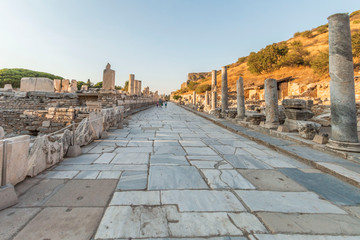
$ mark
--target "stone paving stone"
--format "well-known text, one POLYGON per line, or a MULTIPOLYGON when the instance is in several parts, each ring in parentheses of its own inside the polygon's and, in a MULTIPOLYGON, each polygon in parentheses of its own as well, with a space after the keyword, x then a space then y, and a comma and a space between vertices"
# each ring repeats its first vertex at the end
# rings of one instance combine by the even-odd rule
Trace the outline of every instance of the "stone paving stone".
POLYGON ((93 142, 85 146, 83 146, 82 145, 81 150, 83 154, 87 153, 93 148, 99 144, 97 142, 93 142))
POLYGON ((7 208, 7 209, 0 211, 0 239, 2 240, 11 239, 12 236, 16 233, 32 218, 39 212, 40 212, 41 208, 7 208))
POLYGON ((180 146, 160 146, 154 147, 154 154, 157 155, 167 155, 165 154, 181 156, 187 155, 186 154, 183 148, 179 145, 180 146))
POLYGON ((208 187, 205 182, 201 177, 199 173, 195 167, 191 166, 151 166, 149 174, 149 183, 148 190, 155 190, 178 189, 207 189, 208 187))
POLYGON ((152 155, 150 159, 150 164, 153 165, 189 165, 189 163, 186 159, 185 156, 161 155, 152 155))
POLYGON ((232 220, 235 225, 240 229, 246 232, 259 233, 265 233, 269 232, 267 230, 257 217, 252 214, 245 212, 247 213, 229 213, 228 215, 232 220))
POLYGON ((134 140, 130 140, 127 146, 128 147, 141 147, 148 146, 146 147, 153 146, 153 141, 142 141, 134 140))
POLYGON ((258 215, 269 229, 272 233, 296 233, 319 234, 324 234, 349 235, 360 234, 360 223, 359 219, 348 215, 336 214, 295 214, 273 213, 268 213, 264 212, 262 213, 258 213, 258 215))
POLYGON ((156 140, 155 139, 154 144, 155 149, 156 147, 169 146, 180 146, 180 142, 179 144, 178 140, 156 140))
POLYGON ((222 157, 218 155, 214 156, 205 156, 201 155, 195 156, 189 155, 188 154, 187 159, 192 160, 197 160, 212 161, 222 161, 223 159, 222 157))
POLYGON ((118 183, 117 188, 117 189, 122 190, 142 190, 146 189, 147 183, 147 171, 129 171, 125 170, 122 174, 118 183))
POLYGON ((210 145, 211 148, 217 152, 221 154, 235 154, 235 149, 236 151, 235 147, 227 145, 210 145))
POLYGON ((149 162, 149 153, 146 153, 140 152, 138 153, 119 153, 116 155, 111 163, 114 164, 148 164, 149 162))
POLYGON ((148 165, 134 165, 136 164, 128 165, 123 164, 119 165, 117 164, 113 166, 112 166, 111 170, 114 171, 122 171, 126 170, 131 171, 147 171, 148 169, 148 165))
MULTIPOLYGON (((191 238, 191 240, 247 240, 247 238, 243 237, 231 237, 227 236, 225 237, 213 237, 207 238, 209 237, 203 238, 191 238)), ((147 240, 173 240, 186 239, 190 239, 188 238, 147 238, 147 240)), ((132 239, 135 240, 141 240, 139 239, 132 239)))
POLYGON ((95 239, 105 239, 124 238, 129 239, 133 238, 160 237, 168 237, 169 235, 165 210, 160 207, 140 206, 136 207, 124 206, 109 206, 107 209, 102 219, 95 236, 95 239))
POLYGON ((42 180, 38 178, 26 178, 25 180, 15 185, 15 189, 17 196, 19 196, 23 194, 27 191, 32 187, 37 184, 42 180))
POLYGON ((228 211, 237 212, 246 211, 243 206, 233 193, 229 191, 199 190, 169 190, 167 191, 161 191, 161 200, 162 204, 176 204, 181 212, 192 212, 196 211, 207 212, 223 212, 228 211))
POLYGON ((78 175, 75 175, 77 176, 73 179, 96 179, 99 174, 99 171, 80 171, 78 175))
POLYGON ((160 205, 160 191, 127 191, 125 192, 115 192, 113 197, 110 203, 110 206, 121 205, 131 205, 129 206, 138 205, 160 205))
POLYGON ((184 147, 188 146, 191 147, 199 146, 197 147, 206 147, 206 145, 200 140, 181 140, 179 141, 182 146, 184 147))
POLYGON ((294 192, 298 191, 301 192, 308 190, 299 184, 280 172, 276 170, 249 170, 239 169, 240 174, 248 180, 259 190, 283 191, 294 191, 294 192))
POLYGON ((109 164, 116 155, 116 153, 105 153, 101 154, 99 158, 96 159, 96 161, 94 161, 94 164, 109 164))
POLYGON ((252 211, 281 212, 286 213, 325 213, 346 214, 346 212, 334 205, 333 205, 326 201, 320 199, 319 196, 311 192, 282 192, 260 191, 235 190, 236 193, 245 203, 252 211))
POLYGON ((43 206, 45 202, 64 186, 66 182, 66 180, 62 180, 44 179, 38 184, 28 190, 28 191, 18 198, 18 203, 15 207, 26 207, 43 206))
POLYGON ((206 178, 206 180, 209 186, 213 189, 255 189, 255 187, 235 170, 228 170, 206 169, 201 169, 206 178))
POLYGON ((116 147, 115 146, 101 145, 99 147, 99 145, 91 149, 88 153, 91 154, 113 152, 116 147))
POLYGON ((169 230, 174 237, 191 237, 195 236, 200 237, 214 236, 218 235, 229 236, 234 235, 236 236, 243 235, 242 231, 234 225, 232 223, 229 218, 227 213, 223 212, 202 213, 192 212, 178 213, 175 206, 170 206, 166 208, 166 215, 169 222, 168 224, 169 230))
POLYGON ((318 163, 318 164, 330 170, 331 171, 336 172, 336 173, 351 179, 357 182, 358 183, 360 183, 360 174, 338 165, 337 164, 329 163, 323 162, 325 163, 319 162, 318 163))
POLYGON ((122 172, 123 171, 101 171, 98 176, 97 179, 119 179, 122 172))
POLYGON ((221 144, 220 140, 215 139, 211 138, 203 138, 201 139, 205 144, 210 145, 219 145, 221 144))
POLYGON ((45 172, 37 176, 39 178, 56 179, 71 179, 76 176, 79 172, 80 171, 45 171, 45 172))
POLYGON ((250 240, 298 240, 358 240, 360 236, 341 236, 317 235, 295 235, 277 234, 273 235, 267 234, 255 234, 256 238, 251 237, 250 240))
POLYGON ((55 240, 89 240, 94 233, 103 212, 103 208, 67 208, 64 207, 60 208, 46 208, 39 213, 35 218, 31 220, 19 234, 17 234, 14 240, 21 240, 25 239, 30 240, 48 239, 55 240))
POLYGON ((247 155, 224 155, 224 159, 230 163, 230 164, 236 168, 241 169, 273 169, 272 167, 259 160, 258 160, 251 156, 247 155))
POLYGON ((123 154, 128 153, 152 153, 153 151, 153 147, 123 147, 119 148, 116 148, 114 152, 123 154))
POLYGON ((65 164, 67 165, 59 165, 52 170, 59 171, 70 171, 74 170, 79 171, 91 171, 91 170, 95 171, 106 170, 110 170, 112 169, 114 165, 112 164, 93 164, 87 165, 83 164, 79 165, 65 164))
POLYGON ((198 168, 214 169, 215 167, 219 162, 217 161, 191 161, 192 162, 190 163, 198 168))
POLYGON ((76 207, 80 206, 95 207, 102 207, 106 206, 115 188, 117 180, 71 180, 66 183, 64 187, 62 188, 56 193, 46 202, 46 206, 68 206, 76 207))
POLYGON ((281 158, 269 156, 256 156, 256 158, 270 166, 274 168, 296 168, 295 166, 287 162, 282 160, 281 158))
POLYGON ((345 210, 348 212, 352 215, 358 218, 360 218, 360 207, 358 206, 347 206, 343 208, 347 209, 345 210))
POLYGON ((79 156, 74 158, 69 158, 63 159, 65 160, 61 162, 62 166, 64 164, 90 164, 94 162, 100 155, 101 154, 83 154, 79 156))
POLYGON ((314 192, 336 204, 341 205, 356 205, 360 204, 360 189, 355 187, 336 178, 330 175, 322 173, 305 173, 297 169, 281 169, 280 171, 300 184, 304 186, 309 190, 314 192))
POLYGON ((184 147, 184 148, 188 155, 202 155, 200 156, 207 155, 211 155, 215 156, 218 154, 211 149, 212 148, 206 147, 184 147))

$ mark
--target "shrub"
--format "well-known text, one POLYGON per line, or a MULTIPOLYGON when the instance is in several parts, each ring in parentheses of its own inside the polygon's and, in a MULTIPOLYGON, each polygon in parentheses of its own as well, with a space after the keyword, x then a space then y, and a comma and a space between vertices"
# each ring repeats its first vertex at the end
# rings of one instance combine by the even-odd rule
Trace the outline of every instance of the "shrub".
POLYGON ((303 32, 302 31, 301 36, 306 38, 310 38, 314 37, 312 33, 312 31, 308 30, 303 32))
POLYGON ((354 23, 352 24, 360 24, 360 20, 356 20, 352 22, 354 23))
POLYGON ((295 37, 301 36, 301 33, 300 32, 297 32, 292 36, 295 37))
POLYGON ((190 81, 188 85, 188 88, 191 90, 195 90, 195 89, 199 83, 192 81, 190 81))
POLYGON ((310 61, 306 60, 310 53, 306 50, 305 50, 301 41, 295 41, 291 43, 290 44, 289 53, 285 54, 287 55, 281 59, 280 65, 283 66, 293 66, 308 65, 310 61))
POLYGON ((359 10, 352 12, 350 15, 350 17, 352 17, 358 14, 360 14, 360 10, 359 10))
POLYGON ((238 58, 237 64, 238 62, 240 64, 245 62, 247 58, 248 57, 242 57, 238 58))
POLYGON ((360 32, 357 33, 352 36, 352 40, 353 56, 359 58, 360 58, 360 32))
POLYGON ((97 83, 92 87, 97 88, 102 88, 103 82, 99 82, 97 83))
POLYGON ((315 74, 322 75, 327 74, 329 71, 329 53, 328 51, 326 52, 319 52, 310 62, 311 67, 314 71, 315 74))
POLYGON ((77 89, 80 90, 82 85, 85 85, 86 83, 82 81, 77 81, 77 89))
POLYGON ((129 81, 126 81, 124 85, 123 91, 128 91, 128 87, 129 81))
POLYGON ((205 84, 197 86, 195 90, 197 94, 198 93, 203 93, 207 91, 210 91, 211 89, 211 85, 209 84, 205 84))
POLYGON ((182 98, 182 96, 178 95, 174 95, 173 98, 175 100, 183 99, 182 98))
POLYGON ((281 59, 287 54, 289 49, 288 48, 286 44, 287 43, 282 42, 280 43, 275 43, 271 45, 266 46, 263 50, 262 48, 258 53, 252 52, 248 57, 248 63, 247 61, 249 71, 256 74, 260 74, 264 72, 270 72, 280 68, 281 66, 281 59))
POLYGON ((315 29, 319 34, 322 34, 328 32, 328 24, 324 24, 326 25, 322 25, 315 29))

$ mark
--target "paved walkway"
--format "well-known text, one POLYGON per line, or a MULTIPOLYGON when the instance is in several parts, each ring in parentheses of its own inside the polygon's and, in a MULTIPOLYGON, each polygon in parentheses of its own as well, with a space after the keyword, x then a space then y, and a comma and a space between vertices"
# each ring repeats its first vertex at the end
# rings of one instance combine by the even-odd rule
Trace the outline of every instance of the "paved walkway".
POLYGON ((133 115, 124 129, 111 131, 109 139, 97 141, 83 148, 84 154, 76 158, 67 159, 35 178, 27 180, 15 187, 19 197, 19 203, 12 208, 0 211, 0 239, 54 240, 61 239, 72 239, 76 240, 89 239, 192 239, 234 240, 244 239, 259 240, 288 239, 292 240, 313 239, 335 240, 342 239, 360 239, 360 190, 336 178, 222 128, 173 104, 169 104, 168 108, 153 108, 133 115))

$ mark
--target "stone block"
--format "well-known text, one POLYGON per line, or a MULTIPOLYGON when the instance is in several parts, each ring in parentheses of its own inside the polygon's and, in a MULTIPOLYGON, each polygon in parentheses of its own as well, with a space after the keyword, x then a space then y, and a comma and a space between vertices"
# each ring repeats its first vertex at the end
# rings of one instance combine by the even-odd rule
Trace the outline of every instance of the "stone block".
POLYGON ((0 139, 3 139, 5 135, 5 132, 3 128, 1 126, 0 129, 0 139))
POLYGON ((287 118, 297 120, 307 120, 311 119, 314 115, 310 110, 290 109, 285 109, 285 114, 287 118))
POLYGON ((278 132, 289 132, 289 129, 286 127, 288 126, 280 125, 277 129, 278 132))
POLYGON ((9 184, 0 187, 0 211, 11 206, 15 205, 17 202, 18 201, 16 193, 14 188, 13 185, 9 184))
MULTIPOLYGON (((3 164, 2 166, 3 160, 3 143, 6 139, 7 143, 6 148, 6 160, 7 158, 6 165, 6 183, 11 183, 9 184, 15 185, 25 179, 28 169, 28 156, 30 141, 30 136, 26 135, 16 137, 4 139, 0 141, 0 171, 2 170, 3 164)), ((1 176, 2 171, 1 171, 0 174, 1 176)))
POLYGON ((297 122, 300 120, 295 120, 286 118, 284 123, 283 126, 287 127, 289 131, 290 132, 294 132, 298 131, 297 122))
POLYGON ((102 89, 107 90, 114 90, 115 88, 115 71, 111 69, 111 65, 108 63, 106 66, 106 68, 103 73, 103 84, 102 89))
POLYGON ((62 80, 58 79, 54 79, 53 84, 54 82, 54 88, 55 92, 61 92, 61 84, 62 80))
POLYGON ((50 121, 43 121, 42 123, 42 127, 47 127, 45 128, 50 127, 50 121))
POLYGON ((52 80, 48 78, 22 78, 21 80, 20 87, 20 91, 24 92, 33 91, 50 92, 54 92, 54 85, 53 80, 52 80))
POLYGON ((68 92, 70 84, 70 81, 67 79, 63 79, 61 83, 61 92, 66 93, 68 92))
POLYGON ((282 101, 282 105, 287 109, 287 108, 296 109, 305 109, 307 106, 307 104, 305 100, 299 99, 285 99, 282 101))
POLYGON ((82 151, 79 145, 72 145, 74 146, 69 146, 66 156, 69 157, 76 157, 82 154, 82 151))
POLYGON ((321 127, 321 125, 317 123, 309 121, 297 121, 297 125, 299 134, 303 138, 312 140, 315 136, 317 134, 318 134, 321 127))
POLYGON ((13 89, 11 84, 5 84, 4 87, 4 91, 12 91, 13 89))
POLYGON ((320 144, 324 144, 328 143, 329 139, 329 136, 326 134, 321 134, 323 135, 316 134, 314 138, 313 139, 314 142, 320 144))

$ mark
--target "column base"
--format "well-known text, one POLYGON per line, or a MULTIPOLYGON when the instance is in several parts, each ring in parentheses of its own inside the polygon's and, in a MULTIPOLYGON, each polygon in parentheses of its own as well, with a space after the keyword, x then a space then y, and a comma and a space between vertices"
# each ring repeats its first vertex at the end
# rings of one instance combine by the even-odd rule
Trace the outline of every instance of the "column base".
POLYGON ((325 145, 329 148, 342 151, 355 152, 360 152, 360 143, 342 142, 330 139, 329 138, 329 143, 325 145))
POLYGON ((6 184, 8 185, 2 186, 0 188, 0 210, 10 207, 16 204, 17 204, 18 200, 14 187, 10 184, 6 184))

